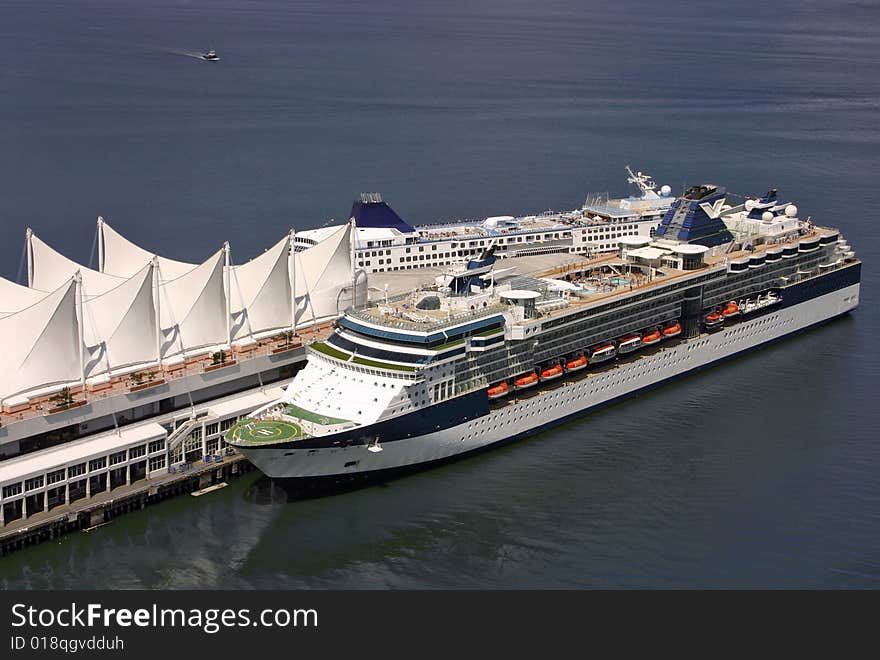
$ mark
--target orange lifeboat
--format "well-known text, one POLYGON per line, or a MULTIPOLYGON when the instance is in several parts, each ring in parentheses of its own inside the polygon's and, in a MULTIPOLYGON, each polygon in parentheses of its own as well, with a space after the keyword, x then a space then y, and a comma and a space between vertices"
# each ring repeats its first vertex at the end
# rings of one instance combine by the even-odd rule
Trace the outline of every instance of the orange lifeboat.
POLYGON ((668 338, 672 338, 677 336, 681 334, 681 326, 679 322, 676 322, 664 328, 663 333, 664 337, 668 338))
POLYGON ((661 340, 663 336, 659 330, 656 329, 651 332, 647 334, 642 337, 642 341, 643 345, 648 346, 653 345, 657 343, 661 340))
POLYGON ((642 347, 641 335, 636 334, 625 337, 618 342, 618 354, 628 354, 642 347))
POLYGON ((574 359, 566 362, 566 369, 569 371, 576 371, 585 368, 588 364, 588 360, 584 355, 580 355, 574 359))
POLYGON ((488 388, 488 391, 487 391, 489 399, 494 399, 502 397, 508 394, 510 390, 508 383, 505 380, 500 383, 492 387, 488 388))
POLYGON ((562 366, 558 364, 556 364, 542 371, 541 372, 540 377, 542 381, 551 380, 562 376, 564 372, 562 366))
POLYGON ((713 329, 719 327, 723 323, 724 319, 722 315, 719 311, 715 310, 704 317, 704 324, 707 329, 713 329))
POLYGON ((732 301, 725 305, 725 307, 722 312, 722 316, 725 318, 729 318, 739 315, 740 311, 738 304, 732 301))
POLYGON ((531 387, 537 384, 539 380, 538 375, 534 372, 529 373, 514 380, 514 384, 517 389, 522 389, 526 388, 531 387))

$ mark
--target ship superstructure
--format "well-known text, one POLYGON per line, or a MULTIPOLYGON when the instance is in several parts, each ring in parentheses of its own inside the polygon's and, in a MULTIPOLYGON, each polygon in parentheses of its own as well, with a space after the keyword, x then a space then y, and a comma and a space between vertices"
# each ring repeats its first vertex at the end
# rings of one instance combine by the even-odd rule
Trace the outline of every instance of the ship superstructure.
MULTIPOLYGON (((502 215, 482 219, 414 227, 401 218, 378 193, 364 193, 353 204, 350 216, 357 224, 356 243, 357 266, 368 273, 408 270, 413 268, 447 266, 466 261, 489 247, 494 247, 499 257, 525 256, 558 253, 590 254, 615 250, 619 237, 632 235, 651 236, 674 199, 668 185, 658 189, 651 176, 627 168, 628 183, 636 189, 636 195, 623 198, 610 198, 607 194, 591 195, 580 208, 562 212, 547 211, 539 214, 518 216, 502 215)), ((296 237, 296 249, 306 249, 334 230, 334 226, 299 232, 296 237)))
POLYGON ((310 345, 308 363, 278 401, 262 407, 230 430, 226 439, 270 477, 339 480, 429 464, 527 435, 600 405, 847 312, 858 306, 860 263, 836 229, 822 228, 798 218, 795 205, 776 203, 774 193, 738 206, 727 204, 723 188, 708 184, 689 189, 668 211, 655 238, 639 234, 620 236, 615 253, 586 260, 551 278, 513 277, 497 283, 491 273, 494 254, 489 251, 438 279, 437 285, 345 312, 327 340, 310 345))

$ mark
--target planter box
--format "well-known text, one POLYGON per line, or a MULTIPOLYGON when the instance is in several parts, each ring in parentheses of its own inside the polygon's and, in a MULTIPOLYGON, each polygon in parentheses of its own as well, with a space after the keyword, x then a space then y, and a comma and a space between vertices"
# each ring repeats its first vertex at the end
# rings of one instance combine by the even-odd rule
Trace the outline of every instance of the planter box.
POLYGON ((286 346, 282 346, 274 348, 271 351, 272 354, 276 354, 285 352, 296 349, 302 347, 302 344, 293 344, 286 346))
POLYGON ((47 414, 51 414, 67 410, 72 409, 86 405, 87 402, 83 400, 84 401, 77 401, 67 404, 49 409, 47 414))
POLYGON ((164 378, 151 381, 147 382, 136 385, 134 385, 129 388, 129 392, 136 392, 155 387, 162 385, 166 382, 164 378))
POLYGON ((238 361, 234 360, 228 360, 224 363, 216 364, 209 365, 204 367, 204 372, 208 372, 236 365, 238 361))

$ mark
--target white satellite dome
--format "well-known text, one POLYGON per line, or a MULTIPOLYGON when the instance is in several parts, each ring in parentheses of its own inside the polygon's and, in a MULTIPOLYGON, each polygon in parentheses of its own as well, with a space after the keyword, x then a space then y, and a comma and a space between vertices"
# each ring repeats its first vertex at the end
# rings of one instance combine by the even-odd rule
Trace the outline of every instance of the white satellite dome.
POLYGON ((668 196, 671 192, 671 187, 668 185, 663 185, 660 190, 661 195, 668 196))
POLYGON ((744 206, 747 211, 751 211, 755 206, 756 205, 756 201, 752 199, 749 199, 745 201, 744 206))
POLYGON ((793 218, 797 216, 798 210, 796 206, 792 204, 786 206, 784 211, 785 215, 790 218, 793 218))
POLYGON ((765 211, 762 215, 762 220, 765 222, 770 222, 772 221, 774 216, 772 212, 768 211, 765 211))

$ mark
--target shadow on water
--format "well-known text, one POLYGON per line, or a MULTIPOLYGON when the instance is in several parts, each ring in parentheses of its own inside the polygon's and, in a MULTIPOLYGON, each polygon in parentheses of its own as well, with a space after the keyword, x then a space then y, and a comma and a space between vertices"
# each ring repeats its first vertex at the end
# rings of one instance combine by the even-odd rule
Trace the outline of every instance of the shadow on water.
POLYGON ((297 480, 285 479, 273 479, 264 475, 260 476, 248 487, 243 496, 250 502, 259 506, 266 506, 284 503, 290 504, 350 493, 370 488, 384 489, 389 487, 389 481, 430 469, 426 467, 416 467, 384 472, 379 475, 361 475, 357 478, 341 479, 328 479, 303 483, 297 480))

